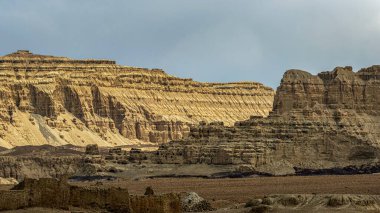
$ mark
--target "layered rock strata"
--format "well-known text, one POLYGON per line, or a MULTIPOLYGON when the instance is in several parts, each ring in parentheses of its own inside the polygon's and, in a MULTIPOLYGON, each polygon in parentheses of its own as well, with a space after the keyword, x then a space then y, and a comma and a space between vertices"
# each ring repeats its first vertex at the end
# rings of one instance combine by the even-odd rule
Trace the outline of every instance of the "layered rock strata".
POLYGON ((19 51, 0 58, 0 146, 9 148, 15 146, 49 144, 54 145, 71 144, 83 146, 89 144, 97 144, 101 146, 128 145, 143 142, 163 143, 169 140, 180 139, 189 133, 190 126, 201 121, 221 121, 230 126, 236 121, 246 119, 251 115, 267 116, 273 103, 273 90, 258 83, 250 82, 228 83, 201 83, 188 79, 183 79, 171 76, 158 69, 147 69, 117 65, 115 61, 105 60, 75 60, 63 57, 46 56, 33 54, 28 51, 19 51))
POLYGON ((224 126, 221 122, 203 123, 197 127, 192 128, 187 139, 174 141, 159 148, 157 162, 162 163, 189 163, 224 164, 249 164, 264 172, 274 173, 289 169, 282 174, 294 172, 293 167, 302 168, 321 168, 338 167, 376 163, 380 157, 380 66, 374 66, 353 72, 351 67, 337 67, 333 71, 312 75, 307 72, 299 70, 290 70, 285 73, 275 96, 273 110, 267 118, 253 116, 248 120, 236 122, 234 126, 224 126))
MULTIPOLYGON (((53 157, 45 156, 44 157, 28 156, 27 157, 21 156, 13 157, 15 156, 0 156, 0 177, 9 178, 13 178, 20 181, 27 177, 38 178, 43 178, 47 177, 54 178, 60 177, 66 175, 68 176, 80 173, 82 171, 87 170, 91 170, 91 165, 86 163, 80 156, 63 156, 59 157, 57 156, 53 157)), ((87 173, 89 171, 84 171, 87 173)))

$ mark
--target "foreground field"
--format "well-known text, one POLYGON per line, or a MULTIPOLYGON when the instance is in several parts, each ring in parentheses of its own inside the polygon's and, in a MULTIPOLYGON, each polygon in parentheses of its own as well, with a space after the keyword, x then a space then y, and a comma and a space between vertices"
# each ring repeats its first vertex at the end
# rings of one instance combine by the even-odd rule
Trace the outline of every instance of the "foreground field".
POLYGON ((121 184, 128 187, 130 194, 143 194, 147 186, 152 186, 156 193, 183 192, 195 191, 201 196, 209 200, 226 200, 239 203, 244 202, 252 198, 272 194, 337 194, 365 194, 380 195, 380 174, 373 174, 371 175, 323 176, 297 176, 275 177, 261 177, 230 179, 211 179, 189 178, 174 179, 170 178, 156 179, 147 179, 136 181, 114 182, 109 184, 121 184))
MULTIPOLYGON (((110 181, 104 180, 100 182, 94 181, 80 181, 70 182, 70 184, 75 185, 87 186, 92 185, 101 185, 128 188, 130 194, 135 195, 143 195, 147 186, 151 186, 154 190, 156 194, 167 193, 195 192, 210 202, 216 213, 226 212, 235 213, 260 212, 265 209, 280 213, 289 212, 359 212, 378 212, 380 200, 380 174, 371 174, 373 175, 321 176, 296 176, 274 177, 262 177, 213 179, 193 178, 164 178, 132 180, 128 179, 118 179, 110 181), (255 204, 245 207, 245 202, 254 203, 251 199, 260 200, 260 204, 255 204)), ((52 212, 56 213, 71 212, 103 212, 99 209, 80 209, 73 207, 63 210, 36 207, 34 208, 22 209, 8 212, 22 213, 27 212, 41 213, 52 212)))

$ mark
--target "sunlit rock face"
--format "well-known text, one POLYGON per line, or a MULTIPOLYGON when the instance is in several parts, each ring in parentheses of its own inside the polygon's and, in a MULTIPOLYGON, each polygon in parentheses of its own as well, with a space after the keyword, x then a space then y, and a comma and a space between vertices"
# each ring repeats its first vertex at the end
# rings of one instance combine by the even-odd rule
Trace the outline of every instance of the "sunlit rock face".
POLYGON ((171 76, 158 69, 147 69, 117 65, 114 61, 106 60, 75 60, 63 57, 37 55, 24 50, 0 57, 0 146, 6 147, 47 144, 56 145, 68 144, 78 145, 97 144, 101 146, 128 145, 139 143, 164 143, 170 140, 181 139, 189 134, 191 126, 201 121, 222 121, 229 126, 239 120, 247 119, 251 115, 267 116, 273 105, 274 91, 270 88, 266 87, 259 83, 249 82, 227 83, 204 83, 196 82, 190 79, 183 79, 171 76))
POLYGON ((338 67, 331 71, 313 75, 307 72, 299 70, 290 70, 285 73, 275 95, 273 110, 268 117, 252 116, 247 120, 236 122, 234 126, 228 126, 215 122, 191 128, 188 139, 178 140, 160 147, 157 160, 161 163, 195 163, 218 164, 248 164, 265 171, 269 168, 274 170, 286 167, 309 168, 325 168, 376 163, 380 157, 380 66, 373 66, 354 73, 351 67, 338 67))
POLYGON ((380 115, 380 100, 379 87, 380 75, 380 66, 373 66, 368 68, 362 69, 356 73, 352 71, 352 67, 336 67, 333 71, 320 73, 316 76, 310 74, 304 71, 296 70, 290 70, 285 73, 280 86, 275 97, 273 112, 276 114, 292 113, 296 110, 302 110, 313 107, 317 105, 321 105, 327 109, 341 109, 354 110, 359 113, 364 113, 376 116, 380 115))

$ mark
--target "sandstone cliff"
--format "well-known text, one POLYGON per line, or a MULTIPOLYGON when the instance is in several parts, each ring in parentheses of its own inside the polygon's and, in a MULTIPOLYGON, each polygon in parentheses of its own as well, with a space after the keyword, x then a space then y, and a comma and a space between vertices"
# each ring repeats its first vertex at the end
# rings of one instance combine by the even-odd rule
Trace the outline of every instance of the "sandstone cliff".
POLYGON ((200 121, 222 121, 227 125, 231 125, 236 121, 246 119, 251 115, 267 116, 272 106, 274 94, 273 90, 258 83, 249 82, 231 83, 201 83, 188 79, 183 79, 171 76, 158 69, 146 69, 117 65, 114 61, 104 60, 75 60, 63 57, 56 57, 32 54, 28 51, 19 51, 0 58, 0 146, 9 148, 15 146, 49 144, 54 145, 71 144, 83 146, 87 144, 94 143, 104 146, 127 145, 143 142, 163 143, 175 139, 180 139, 187 135, 191 126, 200 121))
POLYGON ((273 110, 267 118, 253 116, 247 120, 238 122, 232 127, 227 127, 220 123, 216 122, 205 124, 192 128, 188 138, 184 140, 177 140, 169 144, 161 146, 158 152, 159 156, 157 160, 161 163, 196 163, 219 164, 250 164, 260 171, 272 173, 289 173, 295 168, 319 168, 340 167, 376 163, 380 157, 380 66, 373 66, 354 73, 351 67, 339 67, 329 72, 323 72, 315 76, 301 70, 290 70, 285 73, 275 96, 273 110))

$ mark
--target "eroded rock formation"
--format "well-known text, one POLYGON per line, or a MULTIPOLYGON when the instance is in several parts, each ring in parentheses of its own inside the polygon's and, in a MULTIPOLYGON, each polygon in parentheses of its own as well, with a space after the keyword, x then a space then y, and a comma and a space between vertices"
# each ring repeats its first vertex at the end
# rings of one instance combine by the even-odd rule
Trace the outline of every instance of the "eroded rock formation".
POLYGON ((136 213, 147 213, 151 212, 164 213, 177 213, 181 212, 181 204, 179 195, 173 194, 167 194, 147 196, 130 196, 127 189, 123 187, 85 186, 76 186, 68 184, 65 179, 58 180, 50 178, 32 179, 27 178, 16 186, 11 190, 0 190, 0 211, 23 209, 33 207, 47 207, 55 209, 63 209, 68 210, 73 207, 91 210, 99 210, 109 212, 127 213, 131 212, 136 213))
POLYGON ((252 199, 251 201, 247 202, 245 207, 249 207, 251 208, 250 212, 267 212, 286 211, 285 208, 292 212, 296 211, 301 212, 374 212, 379 211, 380 196, 376 195, 367 195, 345 194, 282 194, 280 195, 271 195, 258 199, 252 199))
POLYGON ((321 168, 338 167, 376 163, 380 157, 380 66, 373 66, 354 73, 351 67, 338 67, 329 72, 323 72, 315 76, 301 70, 290 70, 285 73, 275 95, 273 110, 267 118, 253 116, 248 120, 236 122, 233 127, 226 127, 221 123, 215 122, 208 124, 204 123, 197 127, 192 128, 188 138, 184 140, 178 140, 160 147, 157 159, 159 163, 195 163, 218 164, 250 164, 262 172, 275 173, 288 167, 287 173, 292 173, 293 167, 302 168, 321 168))
POLYGON ((273 103, 273 90, 258 83, 249 82, 231 83, 201 83, 188 79, 183 79, 171 76, 158 69, 147 69, 117 65, 114 61, 104 60, 74 60, 67 58, 31 54, 29 51, 19 51, 0 58, 0 146, 9 148, 15 146, 49 144, 53 145, 72 144, 82 146, 93 143, 103 146, 124 145, 145 142, 163 143, 169 140, 180 139, 188 134, 190 126, 201 121, 222 121, 227 125, 231 125, 236 121, 246 119, 251 115, 267 116, 273 103))
POLYGON ((42 157, 26 157, 16 156, 18 157, 10 156, 2 156, 0 159, 0 177, 9 178, 13 178, 20 181, 27 177, 36 178, 40 178, 51 177, 56 178, 65 175, 73 175, 83 170, 91 170, 91 164, 86 164, 82 158, 78 156, 50 157, 46 156, 42 157))

